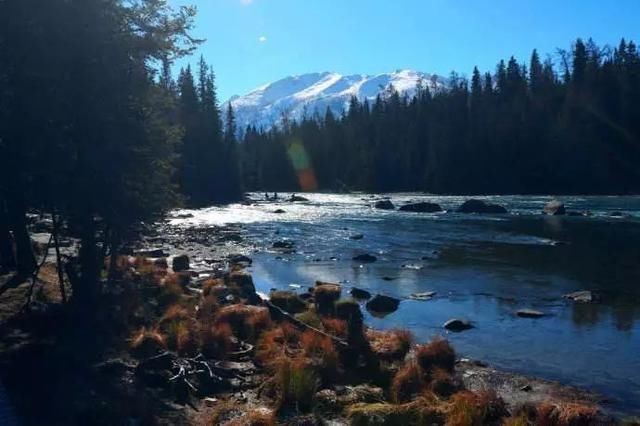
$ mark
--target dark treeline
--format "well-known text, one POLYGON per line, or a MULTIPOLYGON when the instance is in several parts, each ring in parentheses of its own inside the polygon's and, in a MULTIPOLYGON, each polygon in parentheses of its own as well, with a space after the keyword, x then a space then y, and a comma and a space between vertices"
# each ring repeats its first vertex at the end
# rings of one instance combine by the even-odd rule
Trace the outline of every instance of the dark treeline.
POLYGON ((176 106, 176 115, 183 131, 183 139, 178 152, 178 181, 183 194, 187 196, 191 205, 201 206, 238 200, 241 194, 239 164, 236 151, 237 147, 235 122, 232 110, 228 110, 223 124, 219 110, 213 71, 201 57, 196 82, 190 66, 180 71, 177 84, 172 81, 169 73, 165 72, 162 81, 166 86, 176 106))
POLYGON ((213 73, 201 59, 196 82, 189 67, 183 71, 177 83, 170 78, 170 62, 190 53, 200 42, 189 35, 196 10, 189 7, 171 9, 164 0, 0 0, 0 270, 18 270, 19 277, 27 277, 36 270, 36 261, 27 227, 28 213, 47 214, 53 219, 54 235, 61 229, 80 240, 79 255, 67 262, 64 269, 72 286, 72 299, 86 310, 91 310, 99 290, 105 255, 118 253, 141 221, 152 220, 168 209, 184 203, 198 205, 229 201, 240 196, 233 119, 228 120, 226 133, 218 110, 213 73))
POLYGON ((285 121, 279 128, 264 132, 250 127, 245 131, 242 153, 246 189, 299 190, 300 186, 289 153, 293 147, 303 146, 320 190, 354 189, 376 191, 418 190, 439 193, 639 193, 640 187, 640 55, 634 43, 622 41, 616 48, 601 48, 590 40, 586 43, 578 38, 570 51, 558 51, 559 64, 555 65, 549 60, 542 62, 535 49, 528 64, 518 63, 514 58, 499 63, 494 73, 482 74, 474 68, 470 81, 452 73, 446 89, 433 92, 419 86, 417 97, 409 99, 389 88, 371 104, 353 99, 343 117, 335 117, 329 110, 322 116, 308 117, 297 123, 285 121))

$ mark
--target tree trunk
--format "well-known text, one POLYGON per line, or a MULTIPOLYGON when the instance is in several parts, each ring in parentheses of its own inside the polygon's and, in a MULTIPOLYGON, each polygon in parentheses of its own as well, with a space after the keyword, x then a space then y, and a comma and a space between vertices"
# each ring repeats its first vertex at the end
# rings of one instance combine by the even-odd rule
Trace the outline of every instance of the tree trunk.
POLYGON ((35 270, 37 265, 30 236, 27 229, 26 212, 24 201, 20 195, 18 195, 12 199, 7 200, 7 207, 9 226, 13 233, 16 249, 15 255, 18 273, 23 276, 28 276, 35 270))
POLYGON ((110 242, 110 261, 108 275, 108 280, 111 284, 117 277, 118 270, 117 269, 117 260, 119 249, 120 240, 117 231, 111 231, 109 240, 110 242))
POLYGON ((6 203, 0 198, 0 270, 13 270, 16 266, 12 240, 10 232, 8 218, 6 208, 6 203))
POLYGON ((96 224, 92 217, 84 217, 81 223, 81 244, 78 259, 78 268, 71 282, 72 286, 72 300, 77 309, 83 312, 92 312, 99 295, 99 287, 100 261, 99 257, 100 251, 98 248, 96 238, 96 224))
POLYGON ((62 302, 65 303, 67 302, 64 280, 64 273, 60 250, 59 243, 59 224, 57 216, 55 210, 52 210, 53 232, 53 236, 55 248, 57 269, 59 282, 59 287, 61 295, 62 302))

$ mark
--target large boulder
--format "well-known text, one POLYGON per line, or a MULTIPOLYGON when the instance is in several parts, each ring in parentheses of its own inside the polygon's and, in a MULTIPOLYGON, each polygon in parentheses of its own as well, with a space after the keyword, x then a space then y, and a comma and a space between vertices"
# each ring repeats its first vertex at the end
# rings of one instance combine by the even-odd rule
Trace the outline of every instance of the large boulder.
POLYGON ((553 199, 545 205, 543 209, 543 213, 549 215, 565 215, 566 213, 565 204, 558 200, 553 199))
POLYGON ((390 210, 394 210, 395 208, 394 204, 389 200, 378 200, 374 205, 375 209, 390 210))
POLYGON ((184 254, 183 255, 179 255, 174 257, 172 263, 172 267, 174 271, 175 272, 179 272, 187 270, 190 268, 189 258, 188 255, 184 254))
POLYGON ((471 199, 464 202, 457 210, 457 212, 462 213, 468 213, 491 214, 504 214, 509 212, 504 207, 496 204, 487 203, 481 200, 475 199, 471 199))
POLYGON ((289 199, 290 202, 305 202, 310 200, 307 198, 293 194, 289 199))
POLYGON ((424 202, 418 202, 420 203, 415 203, 404 205, 399 208, 400 211, 411 212, 419 212, 428 213, 441 212, 442 208, 438 204, 434 203, 424 202))
POLYGON ((400 300, 389 296, 381 295, 377 295, 367 302, 366 307, 370 312, 379 313, 391 313, 396 311, 399 306, 400 300))

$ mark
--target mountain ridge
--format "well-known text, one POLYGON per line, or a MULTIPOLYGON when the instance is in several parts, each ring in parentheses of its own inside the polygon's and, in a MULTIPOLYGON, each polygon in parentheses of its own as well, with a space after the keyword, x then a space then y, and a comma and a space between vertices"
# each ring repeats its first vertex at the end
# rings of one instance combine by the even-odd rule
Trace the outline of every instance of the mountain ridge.
POLYGON ((299 120, 305 115, 324 114, 328 107, 337 116, 347 110, 350 99, 354 96, 361 101, 367 100, 372 101, 380 94, 391 86, 402 95, 414 96, 419 84, 433 91, 441 89, 445 84, 445 79, 439 76, 409 69, 400 69, 393 72, 373 75, 361 74, 344 75, 339 73, 327 71, 288 76, 276 81, 262 85, 243 96, 235 95, 221 105, 224 115, 230 102, 235 112, 237 127, 241 133, 249 124, 266 130, 280 123, 284 117, 291 120, 299 120))

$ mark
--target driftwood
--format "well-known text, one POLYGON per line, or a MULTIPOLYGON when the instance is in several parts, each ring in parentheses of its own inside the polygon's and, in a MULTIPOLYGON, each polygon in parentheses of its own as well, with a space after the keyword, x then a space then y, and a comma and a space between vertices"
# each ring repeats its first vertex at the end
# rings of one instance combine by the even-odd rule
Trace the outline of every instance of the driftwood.
POLYGON ((289 321, 298 327, 305 330, 310 330, 316 333, 320 334, 333 340, 335 343, 345 347, 349 345, 346 340, 337 337, 327 333, 301 321, 288 312, 277 306, 267 300, 262 300, 269 308, 271 312, 276 312, 276 314, 287 319, 289 321))
POLYGON ((193 358, 180 358, 173 360, 173 370, 177 370, 177 373, 169 379, 169 382, 180 381, 185 384, 194 392, 199 392, 198 388, 189 380, 192 376, 200 375, 204 373, 213 381, 222 382, 223 380, 220 376, 216 375, 206 360, 205 361, 201 354, 193 358))

